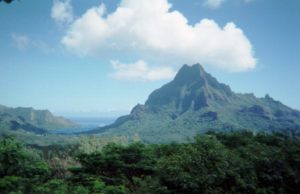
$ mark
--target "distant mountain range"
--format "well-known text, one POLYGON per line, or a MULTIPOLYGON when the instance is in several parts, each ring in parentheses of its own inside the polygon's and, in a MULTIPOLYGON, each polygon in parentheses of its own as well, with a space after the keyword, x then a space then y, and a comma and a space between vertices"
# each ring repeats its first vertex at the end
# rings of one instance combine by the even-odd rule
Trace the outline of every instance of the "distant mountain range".
POLYGON ((192 66, 184 65, 179 71, 173 81, 152 92, 144 105, 138 105, 133 108, 130 114, 117 119, 115 123, 104 127, 100 127, 88 132, 90 134, 100 133, 104 135, 127 135, 130 139, 137 136, 147 143, 158 143, 175 141, 181 142, 196 135, 212 130, 219 131, 244 130, 245 129, 257 132, 285 131, 294 135, 299 135, 300 131, 300 112, 286 106, 267 95, 263 98, 258 98, 251 94, 242 94, 233 92, 229 86, 218 82, 216 79, 206 72, 200 64, 196 64, 192 66))
POLYGON ((21 129, 26 131, 35 133, 40 134, 46 133, 50 130, 58 129, 71 128, 79 126, 75 123, 62 117, 58 117, 53 115, 50 111, 46 110, 35 110, 32 108, 24 108, 20 107, 16 108, 12 108, 0 105, 0 129, 13 130, 19 130, 21 129))

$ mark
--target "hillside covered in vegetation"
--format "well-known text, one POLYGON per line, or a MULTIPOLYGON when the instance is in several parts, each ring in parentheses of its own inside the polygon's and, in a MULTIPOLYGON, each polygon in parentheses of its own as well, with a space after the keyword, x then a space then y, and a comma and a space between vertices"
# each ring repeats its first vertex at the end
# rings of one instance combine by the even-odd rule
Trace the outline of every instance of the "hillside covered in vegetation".
POLYGON ((36 110, 32 108, 19 107, 15 108, 0 105, 0 133, 4 130, 8 130, 12 131, 21 130, 37 134, 45 134, 51 130, 58 129, 62 129, 78 127, 78 124, 71 121, 62 117, 54 116, 50 111, 46 110, 36 110))

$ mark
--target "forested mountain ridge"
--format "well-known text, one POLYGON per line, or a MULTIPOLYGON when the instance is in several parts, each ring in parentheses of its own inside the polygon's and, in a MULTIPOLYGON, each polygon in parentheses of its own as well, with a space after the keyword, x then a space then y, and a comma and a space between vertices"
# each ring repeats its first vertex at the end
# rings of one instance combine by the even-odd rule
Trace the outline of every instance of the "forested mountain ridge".
POLYGON ((73 122, 62 117, 54 116, 50 111, 46 110, 36 110, 32 108, 24 108, 22 107, 12 108, 0 105, 0 125, 1 129, 16 130, 21 129, 27 131, 42 134, 40 133, 45 133, 49 130, 77 127, 77 124, 73 122))
POLYGON ((160 88, 152 92, 144 105, 138 105, 133 108, 130 114, 119 118, 116 122, 108 126, 98 128, 87 133, 118 134, 127 135, 130 137, 139 136, 144 142, 151 143, 158 143, 176 141, 181 142, 200 133, 212 130, 219 131, 225 131, 249 129, 256 132, 261 131, 267 132, 276 131, 283 131, 295 135, 299 135, 300 127, 300 112, 289 107, 274 99, 267 95, 263 98, 258 98, 251 94, 242 94, 233 92, 228 85, 218 82, 216 78, 207 73, 199 63, 191 66, 185 65, 181 68, 173 80, 160 88))

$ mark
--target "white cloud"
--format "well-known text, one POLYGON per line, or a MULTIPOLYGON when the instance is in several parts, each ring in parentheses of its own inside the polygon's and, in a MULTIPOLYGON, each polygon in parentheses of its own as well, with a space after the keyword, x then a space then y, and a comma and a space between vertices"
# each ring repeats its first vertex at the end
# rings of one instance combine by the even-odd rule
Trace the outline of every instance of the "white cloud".
POLYGON ((205 6, 210 8, 211 9, 216 9, 220 7, 225 1, 226 0, 205 0, 203 4, 205 6))
POLYGON ((145 61, 141 60, 137 61, 137 62, 129 64, 125 64, 118 61, 111 61, 111 64, 115 72, 111 75, 111 77, 118 80, 133 81, 155 81, 165 79, 169 79, 174 77, 175 73, 173 69, 169 67, 158 67, 154 68, 149 66, 145 61))
POLYGON ((16 48, 20 50, 24 50, 30 46, 30 40, 26 35, 14 34, 15 33, 11 34, 11 39, 12 37, 13 44, 16 48))
POLYGON ((246 3, 247 4, 252 2, 255 0, 237 0, 233 1, 223 0, 203 0, 203 4, 202 5, 209 8, 214 10, 220 8, 223 4, 227 3, 231 3, 236 4, 238 2, 239 2, 238 4, 242 3, 246 3))
POLYGON ((108 53, 116 56, 133 55, 139 58, 155 60, 157 64, 162 63, 175 64, 194 63, 199 62, 206 65, 211 65, 231 71, 243 71, 255 68, 256 62, 251 43, 240 28, 239 28, 232 22, 227 23, 224 27, 220 26, 213 20, 204 18, 194 25, 190 25, 187 18, 183 14, 176 10, 170 11, 171 5, 167 0, 122 0, 117 9, 111 13, 107 13, 104 4, 89 9, 80 17, 70 24, 65 35, 62 39, 62 43, 70 50, 82 56, 93 54, 105 56, 108 53))
POLYGON ((71 5, 71 0, 54 0, 53 5, 51 11, 51 17, 58 23, 68 23, 72 22, 74 17, 73 16, 73 9, 71 5))
POLYGON ((55 48, 50 47, 48 44, 41 40, 32 39, 32 38, 26 35, 22 34, 12 33, 11 36, 12 45, 19 50, 23 51, 31 49, 35 49, 42 52, 46 54, 49 53, 55 52, 55 48))

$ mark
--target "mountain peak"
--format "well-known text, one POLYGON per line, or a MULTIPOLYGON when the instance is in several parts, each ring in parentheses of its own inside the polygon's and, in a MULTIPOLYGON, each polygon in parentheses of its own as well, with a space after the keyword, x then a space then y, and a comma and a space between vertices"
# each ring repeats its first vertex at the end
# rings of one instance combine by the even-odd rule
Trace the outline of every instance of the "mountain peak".
POLYGON ((198 63, 191 66, 184 64, 186 65, 183 65, 176 75, 174 79, 174 82, 181 83, 183 84, 186 83, 198 81, 204 82, 205 78, 207 75, 207 74, 202 66, 198 63))
POLYGON ((268 95, 264 98, 257 98, 252 94, 238 94, 233 92, 228 85, 218 82, 218 80, 204 70, 200 64, 195 64, 191 66, 183 65, 173 80, 152 92, 144 105, 136 105, 129 115, 121 117, 114 123, 105 127, 98 128, 87 133, 98 133, 102 132, 127 135, 132 136, 138 133, 142 140, 149 143, 162 143, 166 141, 185 141, 186 137, 191 137, 197 134, 212 130, 221 131, 225 131, 250 129, 256 132, 260 132, 285 131, 291 134, 300 134, 300 112, 292 109, 273 99, 268 95))
POLYGON ((198 110, 205 107, 209 106, 211 101, 216 102, 227 101, 228 99, 233 93, 230 88, 226 85, 218 82, 215 78, 208 73, 206 73, 203 67, 199 64, 195 64, 191 66, 183 65, 182 67, 178 72, 173 81, 172 81, 160 88, 151 93, 145 105, 152 107, 164 108, 169 107, 169 109, 175 110, 181 113, 185 112, 190 109, 198 110))
POLYGON ((179 86, 182 86, 188 84, 192 84, 196 83, 197 86, 200 87, 204 86, 206 88, 213 88, 217 90, 222 90, 226 95, 230 95, 233 93, 232 92, 229 86, 225 84, 218 82, 218 80, 205 71, 202 65, 198 63, 195 64, 190 66, 188 65, 183 65, 176 75, 173 81, 173 83, 179 86))

